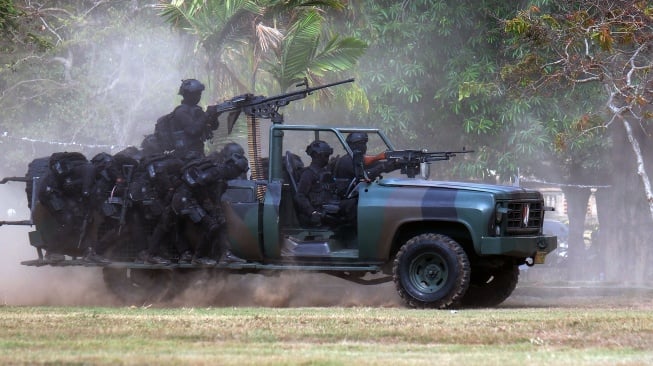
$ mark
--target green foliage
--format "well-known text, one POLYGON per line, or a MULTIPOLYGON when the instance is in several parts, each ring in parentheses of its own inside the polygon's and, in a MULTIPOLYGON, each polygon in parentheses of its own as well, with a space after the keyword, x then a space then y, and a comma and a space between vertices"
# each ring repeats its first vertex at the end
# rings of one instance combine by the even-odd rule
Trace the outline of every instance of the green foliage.
POLYGON ((464 146, 486 151, 453 162, 451 173, 466 178, 484 178, 488 171, 508 171, 517 164, 513 161, 504 167, 498 167, 499 163, 505 161, 505 141, 514 129, 513 118, 522 118, 508 108, 514 103, 506 98, 504 87, 497 74, 504 56, 501 51, 503 24, 498 20, 516 12, 516 6, 500 1, 414 1, 401 3, 385 1, 365 1, 359 4, 351 4, 346 25, 356 34, 370 42, 369 50, 361 61, 360 80, 370 99, 370 110, 361 110, 352 123, 383 127, 400 147, 427 147, 431 149, 458 149, 464 146))
POLYGON ((322 45, 323 23, 324 19, 317 11, 313 10, 308 12, 288 29, 275 58, 268 58, 266 70, 276 79, 282 91, 307 76, 312 80, 320 80, 328 73, 341 72, 351 69, 355 66, 358 59, 364 52, 367 45, 362 41, 353 37, 341 38, 336 34, 331 34, 329 39, 322 45))
POLYGON ((647 113, 649 102, 653 97, 649 90, 640 86, 651 83, 650 43, 653 20, 646 12, 650 7, 646 2, 632 1, 620 2, 618 6, 608 1, 551 1, 549 6, 541 8, 533 7, 521 11, 505 22, 505 30, 509 36, 506 49, 511 61, 502 68, 501 75, 509 95, 518 98, 543 98, 550 103, 556 103, 562 107, 539 112, 543 121, 555 121, 556 126, 547 133, 552 145, 551 153, 556 165, 560 166, 568 178, 580 173, 576 167, 580 165, 589 170, 583 173, 598 176, 597 171, 611 169, 605 164, 603 155, 612 142, 608 137, 608 127, 615 114, 638 121, 643 131, 651 131, 647 113))
POLYGON ((170 25, 196 37, 198 44, 206 49, 210 62, 210 72, 225 97, 232 93, 256 90, 266 93, 283 91, 306 77, 313 83, 319 83, 330 74, 351 70, 365 50, 366 44, 359 39, 352 37, 343 37, 327 28, 325 15, 330 11, 338 11, 344 8, 343 1, 287 1, 270 0, 266 1, 193 1, 189 2, 175 1, 160 6, 161 14, 170 25))

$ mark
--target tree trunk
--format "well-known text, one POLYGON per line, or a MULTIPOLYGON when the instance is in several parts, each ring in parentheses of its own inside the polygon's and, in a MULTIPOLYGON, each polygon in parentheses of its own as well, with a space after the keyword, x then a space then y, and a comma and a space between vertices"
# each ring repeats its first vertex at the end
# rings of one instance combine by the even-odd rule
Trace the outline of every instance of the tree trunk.
POLYGON ((643 186, 644 195, 647 203, 651 219, 651 224, 653 224, 653 194, 650 180, 647 173, 640 145, 636 137, 633 133, 630 123, 626 119, 622 119, 628 140, 632 148, 634 156, 636 160, 636 173, 640 176, 643 186))
MULTIPOLYGON (((639 284, 651 280, 650 262, 653 255, 650 244, 653 240, 653 226, 650 211, 650 204, 642 193, 646 191, 640 172, 645 166, 643 160, 633 156, 635 149, 633 142, 647 138, 637 130, 629 131, 625 125, 612 125, 610 130, 613 144, 610 158, 612 162, 611 189, 609 189, 609 197, 601 200, 601 206, 598 210, 609 210, 602 215, 610 220, 601 220, 601 236, 603 240, 603 258, 606 280, 613 282, 634 283, 639 284)), ((646 144, 639 144, 646 148, 646 144)))

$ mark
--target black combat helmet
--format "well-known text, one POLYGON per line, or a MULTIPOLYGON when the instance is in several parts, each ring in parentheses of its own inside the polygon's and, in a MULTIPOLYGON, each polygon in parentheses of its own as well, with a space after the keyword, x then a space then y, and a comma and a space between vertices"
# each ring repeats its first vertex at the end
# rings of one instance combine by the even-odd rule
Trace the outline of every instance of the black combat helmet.
POLYGON ((236 168, 236 172, 233 177, 229 178, 234 178, 242 173, 249 171, 248 163, 248 159, 241 154, 237 153, 234 153, 226 156, 225 163, 230 165, 236 168))
POLYGON ((310 156, 313 157, 314 154, 319 154, 330 155, 333 153, 333 149, 331 148, 329 144, 324 141, 320 140, 316 140, 309 144, 306 149, 306 153, 310 156))
POLYGON ((91 163, 96 167, 102 169, 104 169, 108 167, 113 163, 114 159, 111 155, 105 152, 101 152, 96 155, 91 159, 91 163))
POLYGON ((190 93, 195 93, 202 92, 205 88, 205 87, 202 83, 195 79, 184 79, 186 80, 182 80, 182 83, 179 89, 179 90, 178 94, 184 96, 190 93))
POLYGON ((242 156, 245 156, 245 152, 242 146, 239 144, 235 142, 230 142, 225 145, 222 149, 220 154, 224 156, 224 157, 228 157, 232 155, 233 154, 238 154, 242 156))
POLYGON ((367 143, 368 141, 368 137, 367 133, 363 132, 353 132, 348 135, 346 139, 346 143, 349 145, 360 143, 367 143))

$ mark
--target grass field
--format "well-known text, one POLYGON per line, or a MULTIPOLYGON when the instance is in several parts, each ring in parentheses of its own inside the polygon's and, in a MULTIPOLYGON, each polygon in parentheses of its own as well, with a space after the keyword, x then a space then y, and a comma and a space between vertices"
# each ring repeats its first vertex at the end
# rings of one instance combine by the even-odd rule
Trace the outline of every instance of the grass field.
POLYGON ((512 297, 496 309, 446 311, 404 309, 392 283, 374 286, 352 285, 343 280, 318 275, 297 277, 285 275, 270 278, 252 275, 239 275, 229 279, 220 291, 202 287, 191 289, 173 303, 130 307, 121 306, 107 291, 98 270, 86 268, 34 268, 19 265, 20 261, 34 258, 34 252, 25 241, 26 233, 19 232, 14 242, 4 237, 4 255, 0 260, 0 365, 32 364, 55 365, 179 365, 484 365, 653 365, 653 291, 582 293, 567 290, 544 294, 541 288, 512 297))
POLYGON ((342 307, 269 308, 265 307, 177 308, 129 307, 37 307, 1 306, 0 314, 0 364, 120 364, 315 365, 449 365, 653 365, 653 308, 649 306, 634 307, 630 306, 547 307, 509 308, 452 311, 414 310, 398 308, 342 307))

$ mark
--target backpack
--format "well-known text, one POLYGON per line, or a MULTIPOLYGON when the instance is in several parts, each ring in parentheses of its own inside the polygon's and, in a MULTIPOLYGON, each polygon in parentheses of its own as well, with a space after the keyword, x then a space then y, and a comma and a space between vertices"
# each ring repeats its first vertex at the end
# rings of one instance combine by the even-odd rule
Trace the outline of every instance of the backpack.
POLYGON ((163 151, 172 151, 175 147, 173 135, 174 131, 174 125, 173 127, 174 117, 174 109, 173 111, 157 119, 155 126, 154 137, 155 137, 160 149, 163 151))
POLYGON ((173 151, 177 147, 175 134, 180 132, 175 124, 175 120, 174 116, 176 111, 180 108, 185 108, 184 103, 178 106, 171 112, 158 118, 155 127, 154 135, 162 151, 173 151))
POLYGON ((203 186, 211 183, 210 179, 207 178, 211 176, 210 170, 216 168, 214 162, 209 159, 205 158, 195 159, 189 162, 183 166, 182 171, 182 180, 191 187, 203 186))
POLYGON ((56 177, 61 178, 67 176, 72 173, 73 169, 78 166, 88 163, 88 161, 84 155, 78 152, 54 152, 50 157, 49 162, 49 166, 50 170, 54 173, 56 177))

